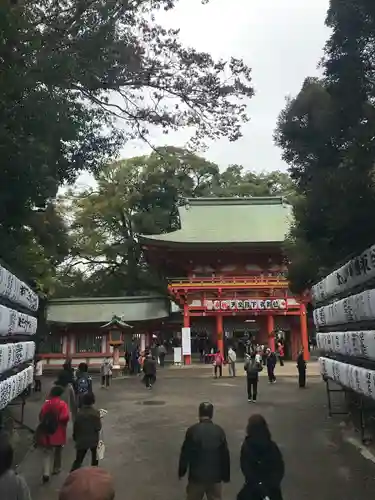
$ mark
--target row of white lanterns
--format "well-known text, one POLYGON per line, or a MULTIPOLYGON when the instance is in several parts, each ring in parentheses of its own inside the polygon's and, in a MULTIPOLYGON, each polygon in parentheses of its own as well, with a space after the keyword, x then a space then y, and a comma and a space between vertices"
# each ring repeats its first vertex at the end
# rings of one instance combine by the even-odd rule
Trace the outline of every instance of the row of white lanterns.
POLYGON ((375 371, 367 369, 350 364, 341 362, 325 357, 319 358, 321 373, 324 376, 334 381, 340 385, 351 389, 355 392, 371 398, 375 400, 375 371))
POLYGON ((10 308, 0 304, 0 336, 19 335, 34 335, 37 330, 37 318, 10 308))
POLYGON ((31 311, 36 312, 39 306, 39 300, 38 296, 30 287, 20 280, 0 264, 0 295, 6 298, 13 303, 20 305, 31 311))
POLYGON ((327 300, 339 294, 348 292, 357 286, 364 284, 375 277, 375 244, 358 256, 350 260, 340 268, 330 274, 315 285, 311 289, 312 298, 315 303, 319 303, 327 300))
POLYGON ((20 395, 32 384, 33 380, 33 376, 34 370, 32 365, 27 368, 3 381, 0 381, 0 410, 4 409, 8 404, 20 395))
POLYGON ((375 290, 367 290, 358 294, 352 295, 327 305, 315 309, 313 313, 314 322, 317 328, 352 323, 357 322, 370 321, 375 319, 375 290))
POLYGON ((21 342, 4 344, 0 344, 0 374, 1 374, 19 365, 28 361, 32 361, 35 355, 35 343, 31 341, 26 342, 21 342))
POLYGON ((317 333, 316 338, 318 348, 324 353, 335 353, 355 357, 362 357, 368 359, 375 360, 375 330, 369 330, 367 331, 330 332, 326 333, 317 333))

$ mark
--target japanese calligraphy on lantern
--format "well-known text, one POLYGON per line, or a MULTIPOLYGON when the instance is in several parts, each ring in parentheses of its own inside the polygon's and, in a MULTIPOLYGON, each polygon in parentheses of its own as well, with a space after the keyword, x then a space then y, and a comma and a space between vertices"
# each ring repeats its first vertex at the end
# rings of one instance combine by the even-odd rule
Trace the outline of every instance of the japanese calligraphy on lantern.
POLYGON ((9 308, 0 304, 0 336, 17 335, 21 334, 26 335, 35 335, 37 328, 37 319, 34 317, 17 311, 9 308))
POLYGON ((357 322, 367 321, 375 319, 375 290, 366 290, 366 291, 347 297, 325 306, 315 309, 313 313, 314 322, 317 328, 322 327, 335 325, 339 325, 357 322))
POLYGON ((16 343, 0 344, 0 374, 1 374, 27 361, 31 361, 34 357, 35 353, 35 343, 31 341, 27 342, 20 342, 16 343))
POLYGON ((276 299, 254 300, 249 299, 245 300, 240 300, 228 299, 226 300, 209 300, 205 301, 205 306, 207 310, 222 311, 234 311, 251 310, 255 311, 274 310, 283 310, 287 309, 287 303, 285 299, 276 299))
POLYGON ((348 292, 355 287, 362 285, 375 277, 375 244, 368 249, 362 253, 362 254, 352 259, 340 268, 332 273, 312 287, 311 294, 315 303, 319 303, 344 292, 348 292))
POLYGON ((339 384, 365 396, 375 399, 375 371, 363 368, 358 366, 340 362, 329 358, 323 357, 319 358, 321 374, 329 379, 333 380, 339 384))
POLYGON ((31 385, 33 380, 33 373, 34 371, 32 365, 22 371, 0 382, 0 411, 4 408, 13 400, 17 397, 31 385))
POLYGON ((2 296, 14 303, 24 307, 29 310, 35 312, 38 310, 39 301, 38 296, 31 288, 24 283, 2 266, 0 264, 0 296, 2 296))
POLYGON ((366 331, 329 332, 323 333, 318 333, 316 337, 317 342, 317 346, 323 353, 338 353, 346 356, 359 357, 375 360, 375 330, 368 330, 366 331))

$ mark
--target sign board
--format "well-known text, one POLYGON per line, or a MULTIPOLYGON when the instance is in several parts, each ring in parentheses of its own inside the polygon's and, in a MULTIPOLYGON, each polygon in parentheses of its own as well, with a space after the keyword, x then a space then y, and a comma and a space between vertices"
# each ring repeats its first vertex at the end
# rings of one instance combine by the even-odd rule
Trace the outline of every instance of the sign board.
POLYGON ((284 299, 276 299, 254 300, 250 299, 242 300, 226 299, 228 300, 209 300, 205 301, 205 306, 207 310, 223 311, 230 310, 237 311, 246 310, 253 311, 276 310, 287 310, 287 301, 284 299))
POLYGON ((185 327, 183 328, 182 329, 182 354, 185 355, 191 355, 191 331, 190 327, 185 327))
POLYGON ((182 362, 182 351, 181 347, 174 347, 173 352, 174 350, 174 364, 181 364, 182 362))

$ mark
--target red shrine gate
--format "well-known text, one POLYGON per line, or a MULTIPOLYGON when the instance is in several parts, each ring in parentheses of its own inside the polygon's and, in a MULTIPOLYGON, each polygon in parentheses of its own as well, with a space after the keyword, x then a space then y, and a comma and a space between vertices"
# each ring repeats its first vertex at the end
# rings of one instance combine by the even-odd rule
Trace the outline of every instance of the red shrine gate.
POLYGON ((308 341, 305 303, 287 294, 288 281, 282 278, 264 277, 235 277, 231 278, 214 278, 212 283, 192 278, 189 282, 185 281, 178 282, 174 281, 169 284, 169 292, 183 308, 183 327, 191 327, 193 322, 200 323, 198 318, 205 317, 210 318, 214 326, 217 348, 224 353, 224 326, 228 319, 236 318, 239 325, 247 320, 252 320, 259 325, 260 331, 256 339, 258 343, 269 345, 271 349, 275 349, 275 330, 281 325, 291 331, 291 344, 292 358, 296 357, 297 352, 302 345, 308 354, 308 341), (245 294, 252 295, 251 299, 245 298, 245 294), (293 318, 298 321, 289 321, 293 318), (245 292, 242 287, 247 287, 245 292))
MULTIPOLYGON (((290 226, 290 207, 280 198, 266 198, 234 199, 219 198, 191 199, 186 206, 179 209, 181 229, 168 234, 141 236, 144 251, 151 265, 162 270, 169 278, 168 290, 174 301, 180 305, 183 311, 182 326, 198 330, 203 327, 208 330, 220 351, 224 353, 224 338, 226 334, 231 335, 235 329, 244 328, 246 322, 254 322, 257 328, 256 342, 267 344, 274 350, 275 330, 288 330, 291 357, 295 358, 299 349, 303 347, 308 357, 308 342, 306 308, 304 302, 290 293, 282 249, 282 244, 290 226)), ((185 363, 191 363, 191 356, 185 356, 185 363)))

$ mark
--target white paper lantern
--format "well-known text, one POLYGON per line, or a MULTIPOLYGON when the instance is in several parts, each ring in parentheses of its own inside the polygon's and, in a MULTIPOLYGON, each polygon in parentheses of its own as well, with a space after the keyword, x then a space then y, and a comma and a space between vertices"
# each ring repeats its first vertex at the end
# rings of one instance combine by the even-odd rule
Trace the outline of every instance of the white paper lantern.
POLYGON ((2 296, 14 303, 22 306, 34 312, 38 311, 39 303, 39 299, 37 294, 31 290, 31 288, 20 280, 6 269, 0 265, 0 296, 2 296))

